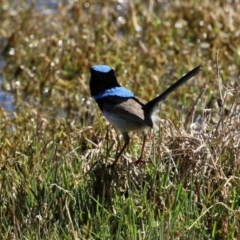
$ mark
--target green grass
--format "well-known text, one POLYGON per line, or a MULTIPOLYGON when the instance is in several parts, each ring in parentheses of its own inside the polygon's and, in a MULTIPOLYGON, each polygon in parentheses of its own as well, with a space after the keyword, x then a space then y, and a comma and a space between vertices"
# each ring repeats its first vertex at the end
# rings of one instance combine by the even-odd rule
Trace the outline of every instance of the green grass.
POLYGON ((239 196, 240 186, 239 169, 240 150, 239 143, 240 133, 238 80, 239 74, 239 47, 238 34, 240 13, 237 4, 222 1, 214 5, 209 1, 185 1, 175 2, 137 1, 119 3, 115 1, 89 1, 89 5, 80 1, 71 5, 59 4, 57 11, 46 14, 20 0, 15 5, 3 0, 0 9, 0 51, 7 65, 0 71, 3 81, 1 90, 14 95, 16 112, 10 114, 1 106, 0 111, 0 239, 188 239, 240 239, 240 201, 239 196), (114 128, 105 121, 96 103, 91 99, 88 83, 90 65, 104 63, 113 67, 120 82, 143 99, 150 100, 185 73, 201 63, 203 71, 169 97, 161 105, 159 114, 163 121, 158 132, 149 132, 145 154, 146 164, 132 165, 140 154, 142 140, 140 134, 131 133, 131 144, 113 169, 107 165, 113 161, 117 150, 122 143, 114 128), (199 116, 204 122, 201 129, 195 122, 199 116), (220 74, 215 73, 218 66, 220 74))

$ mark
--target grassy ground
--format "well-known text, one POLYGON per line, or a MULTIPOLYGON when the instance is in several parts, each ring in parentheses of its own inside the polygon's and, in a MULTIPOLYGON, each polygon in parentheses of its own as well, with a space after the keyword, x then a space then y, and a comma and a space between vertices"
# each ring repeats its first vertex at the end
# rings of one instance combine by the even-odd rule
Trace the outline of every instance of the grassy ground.
POLYGON ((0 72, 3 78, 2 91, 15 97, 15 113, 8 112, 2 107, 0 111, 0 239, 240 239, 240 177, 240 152, 239 148, 240 130, 239 107, 239 34, 240 10, 239 1, 220 1, 214 4, 210 1, 100 1, 75 1, 74 5, 59 4, 57 9, 45 9, 17 0, 14 4, 1 0, 0 17, 1 54, 7 64, 0 72), (135 166, 130 163, 140 155, 141 135, 132 134, 130 146, 119 161, 115 169, 107 168, 107 163, 113 161, 117 147, 121 142, 113 127, 104 120, 96 104, 90 97, 88 83, 90 66, 97 63, 108 64, 114 68, 120 82, 143 99, 150 100, 185 73, 201 63, 204 70, 191 81, 171 95, 160 107, 160 117, 164 119, 159 132, 149 133, 145 156, 149 163, 135 166))

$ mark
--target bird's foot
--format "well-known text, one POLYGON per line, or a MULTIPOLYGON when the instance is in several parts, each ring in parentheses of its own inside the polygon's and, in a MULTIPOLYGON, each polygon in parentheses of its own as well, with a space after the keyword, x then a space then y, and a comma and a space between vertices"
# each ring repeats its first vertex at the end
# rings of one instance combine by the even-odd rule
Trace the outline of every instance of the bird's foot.
POLYGON ((145 164, 150 162, 145 160, 141 157, 140 158, 132 163, 132 164, 136 165, 141 164, 145 164))

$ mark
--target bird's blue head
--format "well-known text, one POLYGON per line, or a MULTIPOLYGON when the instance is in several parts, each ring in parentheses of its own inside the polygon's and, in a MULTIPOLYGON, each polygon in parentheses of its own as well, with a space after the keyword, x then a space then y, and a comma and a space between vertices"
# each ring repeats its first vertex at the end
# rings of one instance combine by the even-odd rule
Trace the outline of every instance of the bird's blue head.
POLYGON ((112 97, 129 98, 134 97, 134 94, 130 91, 120 86, 115 75, 115 73, 113 69, 106 65, 96 65, 91 68, 90 86, 91 96, 97 101, 103 99, 107 97, 112 97))
POLYGON ((117 80, 114 70, 110 67, 106 65, 94 65, 95 66, 92 66, 90 72, 91 70, 90 84, 89 82, 90 87, 91 95, 94 96, 106 90, 116 87, 120 87, 120 85, 117 80))

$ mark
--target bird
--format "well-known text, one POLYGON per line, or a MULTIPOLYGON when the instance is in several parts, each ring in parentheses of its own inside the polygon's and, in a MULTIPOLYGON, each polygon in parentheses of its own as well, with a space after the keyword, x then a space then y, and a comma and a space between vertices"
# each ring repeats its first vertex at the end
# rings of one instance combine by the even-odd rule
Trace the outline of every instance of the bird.
POLYGON ((164 100, 167 96, 202 70, 202 66, 200 65, 190 71, 159 95, 148 102, 146 102, 139 98, 133 93, 119 84, 114 69, 107 65, 93 65, 90 69, 90 78, 89 83, 91 96, 97 103, 106 120, 115 127, 122 135, 124 144, 120 151, 116 155, 113 165, 116 164, 119 158, 129 144, 130 138, 128 133, 132 131, 141 131, 143 136, 143 140, 140 157, 136 162, 142 161, 144 152, 145 143, 147 135, 148 129, 158 130, 158 123, 160 119, 157 113, 159 103, 164 100))

